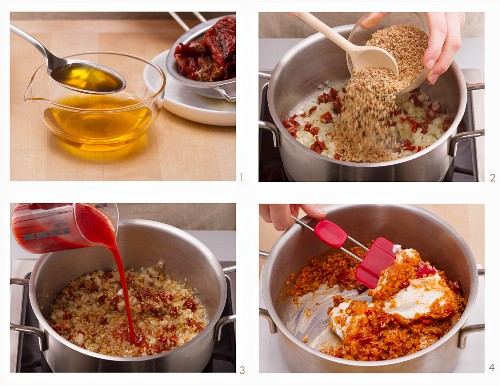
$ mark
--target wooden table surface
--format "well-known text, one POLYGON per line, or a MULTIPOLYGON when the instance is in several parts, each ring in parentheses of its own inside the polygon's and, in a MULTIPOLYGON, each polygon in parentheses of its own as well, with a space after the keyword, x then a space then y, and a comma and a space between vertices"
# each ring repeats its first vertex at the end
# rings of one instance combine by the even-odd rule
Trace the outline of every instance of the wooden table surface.
MULTIPOLYGON (((430 205, 417 205, 432 212, 452 226, 464 239, 473 253, 477 263, 484 267, 485 261, 485 216, 484 205, 457 205, 434 204, 430 205)), ((277 239, 283 232, 276 231, 271 224, 267 224, 260 217, 259 238, 259 249, 265 251, 269 251, 277 239)), ((260 258, 260 271, 265 261, 265 258, 260 258)), ((301 211, 300 217, 306 215, 301 211)))
MULTIPOLYGON (((163 109, 154 125, 145 136, 124 148, 110 152, 85 152, 72 148, 58 140, 43 123, 31 103, 23 102, 23 95, 33 73, 43 62, 43 58, 35 48, 19 37, 11 33, 11 180, 147 180, 194 181, 235 180, 236 136, 235 127, 219 127, 195 123, 176 116, 163 109)), ((15 20, 16 25, 39 40, 52 52, 59 56, 88 51, 111 51, 126 52, 150 60, 158 54, 170 48, 173 43, 185 31, 172 20, 15 20)))

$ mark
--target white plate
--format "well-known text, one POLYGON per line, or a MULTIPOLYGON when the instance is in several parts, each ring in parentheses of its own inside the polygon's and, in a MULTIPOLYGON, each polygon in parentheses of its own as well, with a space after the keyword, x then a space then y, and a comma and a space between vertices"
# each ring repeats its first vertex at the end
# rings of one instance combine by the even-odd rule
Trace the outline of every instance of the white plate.
MULTIPOLYGON (((162 106, 172 113, 188 120, 205 124, 220 126, 236 126, 236 103, 226 102, 228 101, 203 97, 169 76, 166 70, 166 61, 168 50, 156 56, 152 61, 162 69, 167 77, 165 97, 162 106)), ((153 86, 154 73, 152 68, 149 65, 144 72, 144 79, 147 85, 151 89, 158 89, 153 86)))

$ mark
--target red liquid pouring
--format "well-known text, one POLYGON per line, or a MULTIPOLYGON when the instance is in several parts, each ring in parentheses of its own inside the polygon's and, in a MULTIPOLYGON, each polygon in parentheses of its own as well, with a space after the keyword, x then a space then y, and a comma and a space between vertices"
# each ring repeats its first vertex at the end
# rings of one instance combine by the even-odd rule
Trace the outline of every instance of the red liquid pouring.
POLYGON ((108 249, 113 255, 119 274, 124 296, 130 336, 130 341, 133 345, 136 341, 136 338, 132 318, 124 268, 122 258, 117 245, 114 230, 108 218, 98 210, 92 206, 83 204, 76 204, 75 213, 78 225, 81 232, 88 240, 101 245, 108 249))
POLYGON ((100 211, 90 204, 75 204, 75 213, 67 208, 70 204, 18 204, 16 211, 23 214, 13 218, 12 229, 15 237, 20 246, 32 253, 43 253, 92 246, 90 242, 101 245, 108 249, 113 255, 119 274, 123 291, 129 328, 130 342, 135 345, 136 337, 132 320, 129 297, 123 263, 117 244, 113 226, 109 219, 100 211), (55 211, 44 217, 39 213, 35 213, 38 209, 55 211), (57 222, 52 218, 57 215, 57 222), (76 217, 75 223, 73 215, 76 217))

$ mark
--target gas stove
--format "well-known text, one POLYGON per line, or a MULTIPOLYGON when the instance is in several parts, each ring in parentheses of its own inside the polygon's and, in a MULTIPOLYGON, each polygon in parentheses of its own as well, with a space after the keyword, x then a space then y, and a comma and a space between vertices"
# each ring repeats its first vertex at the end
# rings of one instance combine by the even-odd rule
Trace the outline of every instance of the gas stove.
MULTIPOLYGON (((38 337, 11 331, 11 349, 10 372, 53 372, 46 362, 40 349, 38 337)), ((236 329, 235 324, 228 324, 222 328, 221 339, 216 343, 210 361, 202 372, 225 373, 234 373, 236 369, 236 329)), ((234 248, 228 246, 235 241, 235 232, 217 231, 188 231, 210 248, 219 259, 220 263, 223 268, 236 265, 236 262, 228 259, 234 259, 234 248)), ((31 307, 28 294, 28 287, 11 286, 11 322, 18 324, 40 327, 31 307)), ((11 251, 13 255, 11 277, 28 279, 36 263, 36 259, 18 258, 25 257, 15 242, 11 240, 11 251)), ((225 307, 221 316, 234 315, 236 308, 235 302, 236 298, 236 272, 226 273, 227 295, 225 307)))
MULTIPOLYGON (((463 142, 458 144, 457 155, 446 174, 442 177, 441 182, 469 182, 484 181, 484 136, 463 142)), ((279 150, 274 146, 272 133, 260 127, 259 132, 259 182, 289 182, 293 181, 283 166, 279 150)), ((468 93, 466 110, 458 128, 458 133, 484 128, 484 91, 473 91, 468 93)), ((262 39, 260 50, 260 68, 263 72, 270 73, 281 56, 299 40, 295 39, 262 39)), ((260 79, 259 84, 261 88, 260 103, 260 120, 273 123, 268 107, 267 98, 267 81, 260 79)), ((462 68, 466 82, 471 84, 483 82, 483 69, 472 69, 462 68)), ((475 40, 472 42, 464 41, 462 57, 468 52, 473 57, 480 58, 472 64, 482 68, 481 56, 475 51, 480 44, 475 40)), ((460 54, 456 59, 460 67, 461 62, 460 54)), ((464 64, 471 65, 468 61, 463 60, 464 64)))

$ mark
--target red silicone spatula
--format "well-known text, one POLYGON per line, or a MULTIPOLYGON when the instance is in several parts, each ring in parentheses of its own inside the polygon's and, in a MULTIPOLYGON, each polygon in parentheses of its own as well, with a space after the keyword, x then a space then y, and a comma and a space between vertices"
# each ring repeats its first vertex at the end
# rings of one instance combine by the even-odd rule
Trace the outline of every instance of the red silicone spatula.
POLYGON ((361 262, 355 274, 356 279, 368 287, 373 289, 377 286, 380 274, 382 271, 394 263, 395 257, 393 250, 393 243, 382 237, 377 238, 373 243, 369 249, 354 239, 347 235, 345 231, 336 224, 327 220, 322 220, 313 228, 293 216, 292 217, 296 223, 310 230, 321 240, 328 245, 340 249, 345 253, 361 262), (363 259, 362 259, 343 247, 347 238, 368 252, 363 259))

